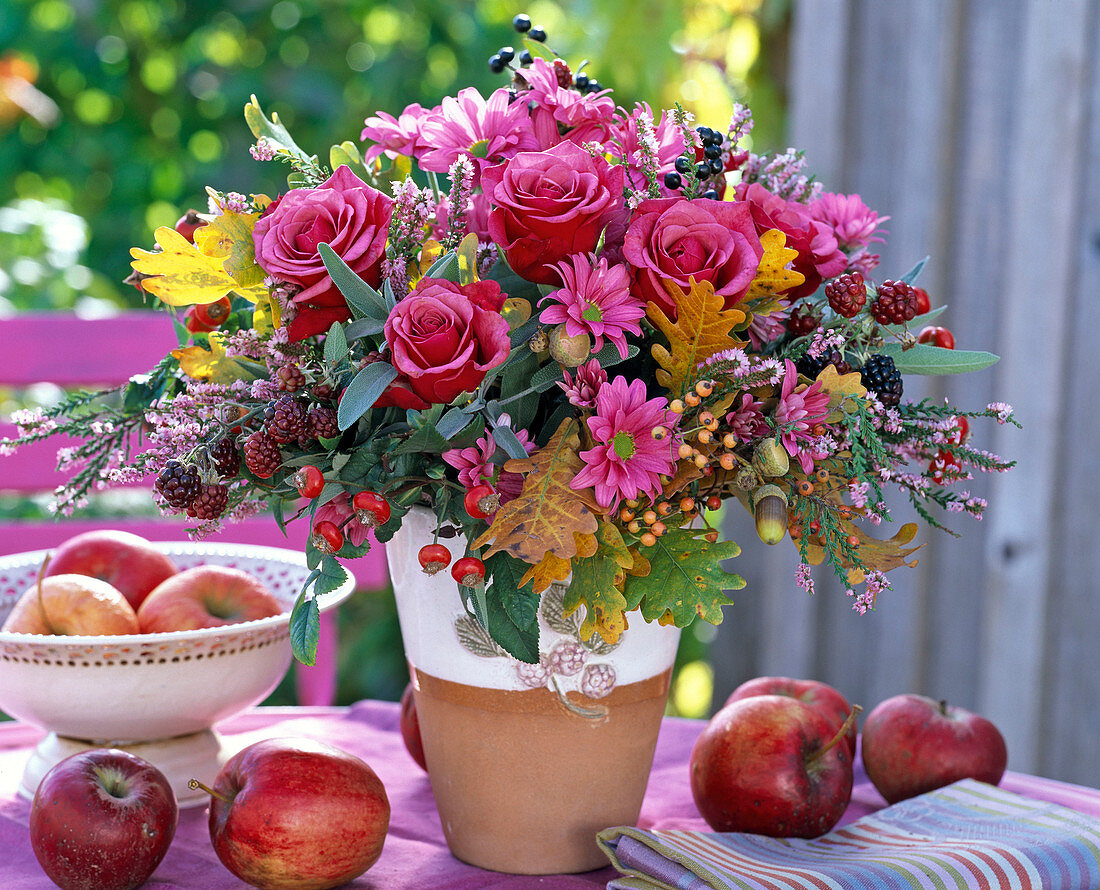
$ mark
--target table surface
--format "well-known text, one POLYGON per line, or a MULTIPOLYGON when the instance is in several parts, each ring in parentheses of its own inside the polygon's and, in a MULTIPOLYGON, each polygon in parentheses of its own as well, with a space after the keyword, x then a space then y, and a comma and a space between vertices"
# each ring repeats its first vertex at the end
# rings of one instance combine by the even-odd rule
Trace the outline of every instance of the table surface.
MULTIPOLYGON (((363 758, 374 768, 387 788, 392 810, 391 824, 381 858, 367 873, 346 886, 358 890, 422 890, 520 890, 524 888, 602 888, 616 873, 611 867, 579 875, 537 877, 504 875, 481 870, 455 860, 446 848, 427 777, 407 755, 399 735, 399 710, 396 703, 365 701, 346 708, 258 708, 218 725, 228 747, 237 749, 265 737, 302 736, 324 740, 363 758)), ((56 890, 35 861, 27 832, 30 804, 15 794, 29 752, 42 736, 41 730, 17 723, 0 724, 0 870, 0 886, 5 890, 56 890)), ((692 802, 686 765, 693 742, 705 723, 701 721, 665 718, 639 823, 643 828, 708 830, 692 802)), ((205 806, 182 810, 176 836, 164 861, 145 887, 154 890, 197 888, 205 890, 241 890, 246 887, 220 864, 210 844, 205 806)), ((1100 790, 1009 772, 1000 784, 1003 788, 1100 816, 1100 790)), ((886 805, 870 784, 857 759, 856 782, 851 803, 841 822, 848 822, 886 805)))

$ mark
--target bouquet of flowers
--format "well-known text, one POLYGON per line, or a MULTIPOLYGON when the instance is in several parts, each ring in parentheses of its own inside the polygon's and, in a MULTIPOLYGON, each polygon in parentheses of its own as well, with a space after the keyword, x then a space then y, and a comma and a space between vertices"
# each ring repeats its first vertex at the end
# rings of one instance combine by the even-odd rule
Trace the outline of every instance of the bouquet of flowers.
POLYGON ((812 593, 811 567, 825 563, 844 580, 858 612, 872 608, 890 569, 913 563, 915 523, 882 540, 871 533, 889 516, 884 489, 897 487, 928 525, 941 527, 944 511, 981 516, 985 503, 962 485, 974 471, 1004 471, 1013 464, 969 444, 970 419, 1016 422, 1003 403, 975 410, 904 398, 904 375, 972 371, 996 361, 992 354, 959 351, 915 281, 923 263, 896 278, 877 275, 883 218, 854 195, 828 193, 806 172, 802 153, 754 154, 747 145, 753 115, 739 104, 723 128, 700 126, 679 106, 656 116, 645 103, 622 109, 594 78, 545 49, 545 35, 517 16, 526 50, 502 49, 489 63, 509 80, 487 97, 468 87, 438 106, 367 117, 360 145, 343 141, 323 160, 299 147, 276 116, 266 117, 255 99, 244 109, 256 159, 289 165, 288 189, 275 197, 209 189, 209 208, 155 232, 155 250, 133 249, 133 282, 174 319, 181 346, 115 396, 76 394, 49 410, 23 413, 18 444, 62 432, 92 438, 60 456, 75 473, 57 495, 60 512, 71 512, 96 488, 154 477, 158 504, 195 519, 195 536, 270 505, 275 522, 308 521, 311 576, 291 619, 297 657, 311 662, 316 644, 316 595, 344 580, 343 562, 392 537, 410 508, 431 510, 437 538, 418 554, 425 572, 451 570, 469 610, 500 646, 521 660, 538 659, 538 598, 554 582, 567 582, 566 612, 583 609, 582 634, 614 642, 634 617, 663 623, 720 622, 728 591, 745 583, 722 566, 740 551, 714 524, 715 510, 737 500, 770 545, 788 537, 802 557, 795 581, 812 593), (468 555, 455 561, 437 539, 465 535, 468 555))

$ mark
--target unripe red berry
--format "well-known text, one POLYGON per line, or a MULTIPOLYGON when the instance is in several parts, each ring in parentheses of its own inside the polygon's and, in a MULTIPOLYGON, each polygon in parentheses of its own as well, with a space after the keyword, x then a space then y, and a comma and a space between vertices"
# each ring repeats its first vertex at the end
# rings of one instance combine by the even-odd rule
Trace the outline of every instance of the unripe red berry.
POLYGON ((208 223, 200 217, 197 211, 193 209, 189 209, 176 223, 174 227, 176 232, 193 244, 195 231, 204 226, 208 223))
POLYGON ((223 297, 215 302, 193 306, 193 317, 199 322, 208 326, 212 329, 218 327, 228 318, 231 308, 231 304, 228 298, 223 297))

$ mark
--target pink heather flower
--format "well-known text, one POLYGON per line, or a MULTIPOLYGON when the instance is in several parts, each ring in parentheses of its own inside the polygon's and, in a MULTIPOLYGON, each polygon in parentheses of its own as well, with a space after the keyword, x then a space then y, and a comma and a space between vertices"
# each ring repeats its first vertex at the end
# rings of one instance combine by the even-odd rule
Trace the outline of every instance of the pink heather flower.
POLYGON ((276 155, 275 149, 271 145, 266 138, 260 137, 257 141, 249 150, 252 157, 258 161, 269 161, 274 159, 276 155))
POLYGON ((621 499, 655 494, 661 490, 660 475, 674 473, 671 443, 671 436, 659 441, 653 438, 652 431, 657 425, 672 429, 678 420, 661 397, 647 400, 644 381, 637 379, 629 382, 620 375, 596 395, 596 414, 586 420, 596 447, 579 453, 586 465, 569 484, 575 491, 594 486, 596 501, 602 508, 613 509, 621 499))
POLYGON ((607 381, 607 374, 600 366, 598 360, 592 359, 576 368, 576 378, 572 377, 568 370, 563 370, 564 380, 556 384, 567 394, 569 402, 577 408, 592 408, 595 404, 596 396, 607 381))
POLYGON ((852 607, 858 614, 862 615, 874 610, 874 596, 870 592, 865 590, 857 596, 853 589, 847 589, 847 595, 851 597, 855 597, 852 607))
POLYGON ((549 148, 566 139, 580 145, 592 140, 605 141, 615 115, 615 103, 607 94, 612 91, 606 90, 594 94, 582 93, 559 85, 555 68, 548 60, 536 57, 531 66, 516 71, 516 80, 527 84, 528 90, 520 89, 519 98, 515 104, 526 110, 533 102, 535 106, 529 115, 538 149, 549 148))
POLYGON ((992 402, 987 405, 987 410, 997 413, 996 421, 1000 424, 1004 425, 1013 414, 1013 409, 1011 405, 1003 402, 992 402))
POLYGON ((479 156, 473 158, 479 180, 481 169, 510 158, 519 152, 539 148, 531 128, 526 103, 518 101, 511 104, 508 91, 504 89, 494 91, 487 101, 474 87, 461 89, 456 97, 446 96, 439 107, 430 111, 421 122, 420 147, 426 150, 418 160, 421 168, 428 171, 445 173, 460 155, 479 156), (484 151, 475 151, 475 146, 484 142, 484 151))
POLYGON ((330 521, 342 529, 347 540, 354 546, 361 546, 367 539, 369 530, 355 518, 353 509, 348 495, 343 493, 317 508, 313 524, 325 520, 330 521))
POLYGON ((805 563, 800 563, 795 573, 795 577, 796 585, 812 596, 815 592, 814 582, 811 573, 811 566, 805 563))
POLYGON ((801 444, 810 438, 810 431, 813 425, 824 420, 827 414, 830 397, 823 389, 819 380, 806 387, 796 387, 798 375, 794 363, 786 359, 786 372, 781 391, 780 400, 775 413, 775 420, 780 429, 781 441, 790 456, 797 458, 805 473, 813 471, 813 454, 803 448, 801 444))
POLYGON ((380 112, 375 116, 367 118, 361 134, 361 141, 371 140, 376 143, 368 148, 364 156, 366 162, 373 161, 383 154, 392 159, 398 156, 414 156, 420 147, 418 140, 419 129, 424 119, 431 111, 423 108, 416 102, 405 108, 397 119, 385 112, 380 112))
POLYGON ((816 219, 832 227, 835 233, 837 241, 846 249, 864 248, 871 242, 885 240, 876 235, 877 228, 890 217, 880 216, 864 204, 858 194, 845 195, 825 192, 809 205, 810 214, 816 219))
POLYGON ((729 431, 741 442, 747 442, 768 434, 768 425, 764 419, 762 409, 762 403, 749 393, 742 393, 740 404, 735 403, 732 411, 727 415, 726 420, 729 431))
POLYGON ((647 152, 644 144, 645 130, 652 129, 657 166, 656 175, 661 197, 671 197, 677 194, 664 185, 663 178, 665 173, 673 171, 676 158, 684 152, 684 137, 679 127, 666 112, 662 112, 660 120, 654 125, 652 110, 648 104, 638 102, 630 114, 623 109, 619 110, 616 121, 613 141, 609 142, 607 149, 612 156, 622 159, 626 168, 628 187, 635 190, 645 189, 647 183, 643 167, 647 152), (648 127, 641 123, 648 118, 648 127))
POLYGON ((596 351, 602 348, 605 336, 612 342, 623 359, 627 357, 626 333, 641 335, 641 330, 638 322, 645 314, 645 307, 641 301, 631 296, 629 275, 625 266, 619 264, 609 268, 606 258, 593 265, 593 256, 578 254, 556 264, 562 279, 564 287, 549 294, 540 300, 540 305, 550 301, 550 305, 541 311, 540 320, 544 325, 566 324, 566 333, 571 337, 586 333, 593 336, 596 351))

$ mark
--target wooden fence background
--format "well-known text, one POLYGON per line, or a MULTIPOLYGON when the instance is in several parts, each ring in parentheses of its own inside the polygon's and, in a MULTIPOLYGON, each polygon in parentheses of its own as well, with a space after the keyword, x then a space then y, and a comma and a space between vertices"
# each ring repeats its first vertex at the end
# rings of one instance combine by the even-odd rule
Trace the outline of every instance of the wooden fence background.
POLYGON ((974 480, 970 488, 991 502, 984 522, 951 516, 960 539, 926 531, 918 568, 891 573, 894 590, 881 597, 876 612, 859 617, 837 584, 820 585, 812 601, 793 585, 794 548, 760 546, 745 515, 732 517, 745 551, 735 563, 750 585, 736 596, 712 649, 716 667, 716 704, 745 678, 765 674, 813 677, 830 682, 867 709, 897 692, 921 692, 978 711, 995 721, 1008 739, 1010 768, 1100 787, 1100 541, 1097 533, 1100 437, 1095 391, 1100 363, 1100 6, 1093 0, 924 0, 912 4, 869 0, 796 0, 790 48, 790 144, 806 149, 808 164, 830 191, 859 192, 868 205, 891 216, 880 275, 900 275, 924 255, 933 256, 921 279, 961 347, 999 353, 1000 363, 979 374, 907 384, 907 395, 944 395, 970 408, 996 400, 1012 403, 1025 429, 974 424, 974 444, 1019 460, 1013 472, 974 480))

